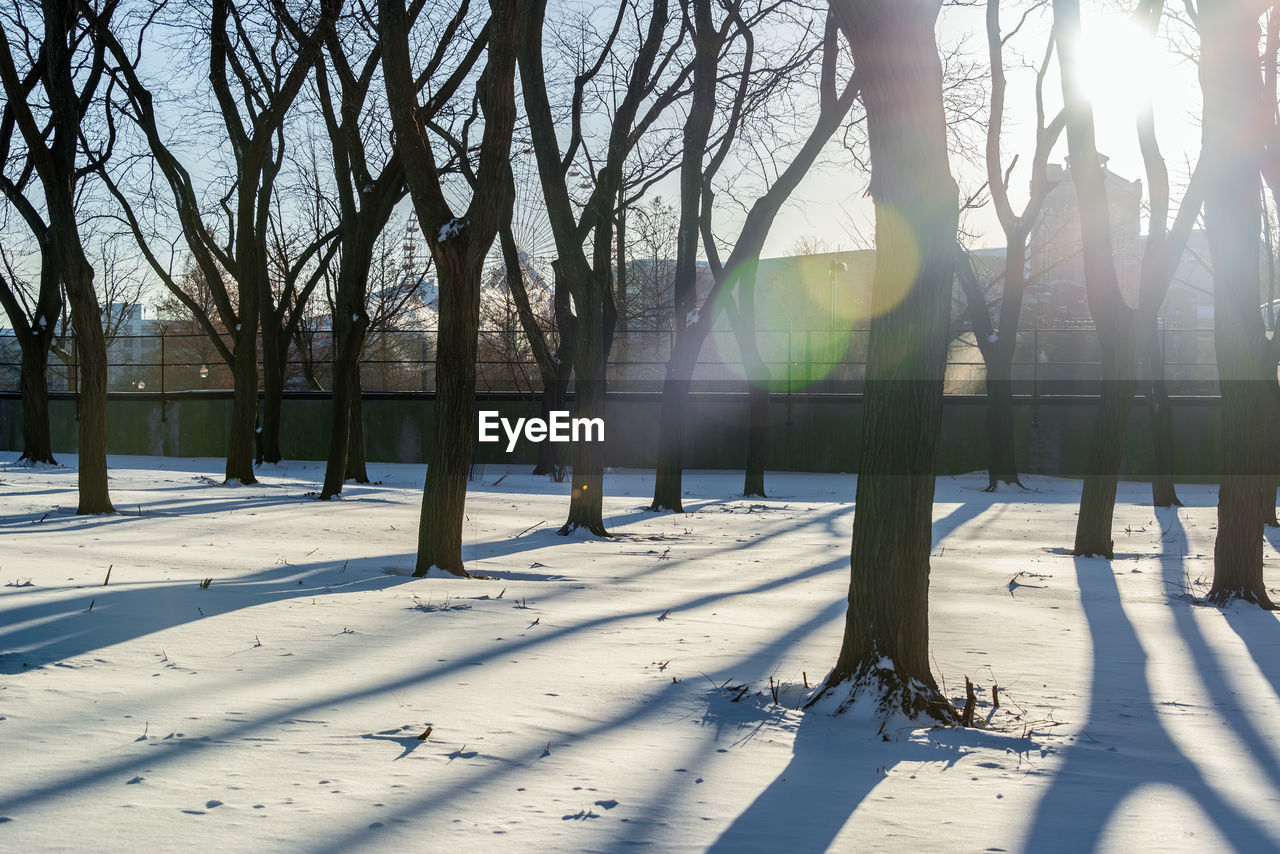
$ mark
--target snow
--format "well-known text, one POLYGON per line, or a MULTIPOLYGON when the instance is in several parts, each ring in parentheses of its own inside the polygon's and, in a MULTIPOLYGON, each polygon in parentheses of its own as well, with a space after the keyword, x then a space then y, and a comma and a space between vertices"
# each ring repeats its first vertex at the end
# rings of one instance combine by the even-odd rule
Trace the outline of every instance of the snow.
POLYGON ((442 243, 459 235, 462 231, 469 223, 467 219, 452 218, 440 227, 437 237, 437 242, 442 243))
MULTIPOLYGON (((342 502, 316 502, 322 463, 273 466, 256 486, 222 487, 222 459, 110 458, 115 516, 76 517, 74 454, 63 468, 0 464, 0 849, 134 850, 144 844, 168 849, 297 850, 617 851, 630 846, 687 851, 1274 850, 1280 845, 1280 677, 1276 616, 1243 605, 1226 611, 1194 606, 1182 592, 1203 593, 1212 567, 1216 488, 1180 485, 1184 508, 1152 511, 1146 484, 1120 484, 1116 561, 1070 557, 1079 482, 1026 476, 1031 490, 984 494, 985 474, 938 480, 930 616, 935 673, 958 704, 966 675, 977 684, 981 730, 924 729, 893 719, 881 736, 874 714, 857 703, 842 716, 798 710, 836 659, 844 620, 854 476, 771 473, 769 499, 740 500, 738 472, 686 472, 686 515, 647 514, 653 473, 616 471, 606 476, 606 516, 615 540, 555 536, 571 487, 513 469, 490 466, 469 493, 463 559, 483 579, 412 578, 423 467, 370 464, 371 486, 347 485, 342 502)), ((1269 570, 1280 534, 1268 530, 1269 570)))
POLYGON ((695 308, 686 313, 686 328, 689 328, 693 326, 698 322, 700 314, 699 310, 695 308))

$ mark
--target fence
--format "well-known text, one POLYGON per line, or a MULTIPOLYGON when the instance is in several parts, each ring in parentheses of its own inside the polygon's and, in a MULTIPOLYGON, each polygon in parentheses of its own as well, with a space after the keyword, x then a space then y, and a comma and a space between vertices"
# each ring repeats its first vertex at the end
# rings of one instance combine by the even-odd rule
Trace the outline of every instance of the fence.
MULTIPOLYGON (((778 393, 860 394, 865 376, 868 329, 759 330, 756 337, 768 377, 751 377, 778 393)), ((207 337, 199 334, 118 335, 109 345, 109 389, 114 392, 162 393, 231 389, 231 371, 207 337)), ((1095 394, 1101 377, 1100 346, 1091 324, 1019 330, 1013 357, 1014 395, 1095 394)), ((383 331, 369 337, 361 357, 361 381, 364 392, 430 393, 435 387, 436 332, 422 331, 383 331)), ((631 330, 617 331, 607 372, 610 391, 659 392, 674 339, 672 330, 631 330)), ((1218 391, 1212 329, 1160 328, 1160 345, 1170 395, 1212 396, 1218 391)), ((482 391, 532 394, 541 389, 540 373, 519 330, 481 330, 477 366, 478 389, 482 391)), ((735 335, 718 329, 709 335, 693 377, 693 391, 742 392, 748 385, 735 335)), ((286 368, 285 389, 325 391, 332 387, 332 339, 328 331, 320 331, 291 346, 286 368)), ((972 333, 962 333, 950 343, 945 391, 956 396, 983 392, 985 369, 972 333)), ((48 380, 51 391, 76 391, 78 362, 74 341, 63 339, 51 354, 48 380)), ((13 334, 0 332, 0 391, 13 392, 19 389, 21 353, 13 334)))

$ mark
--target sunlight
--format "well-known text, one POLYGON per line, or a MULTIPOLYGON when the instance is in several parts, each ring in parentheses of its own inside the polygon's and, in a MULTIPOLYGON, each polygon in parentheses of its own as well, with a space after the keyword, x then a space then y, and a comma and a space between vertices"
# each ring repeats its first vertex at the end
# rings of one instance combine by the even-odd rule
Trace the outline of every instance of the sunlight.
POLYGON ((1089 17, 1084 21, 1082 41, 1078 53, 1080 62, 1073 71, 1082 92, 1097 111, 1134 115, 1145 100, 1155 96, 1168 76, 1161 73, 1165 65, 1153 39, 1128 15, 1111 12, 1089 17))

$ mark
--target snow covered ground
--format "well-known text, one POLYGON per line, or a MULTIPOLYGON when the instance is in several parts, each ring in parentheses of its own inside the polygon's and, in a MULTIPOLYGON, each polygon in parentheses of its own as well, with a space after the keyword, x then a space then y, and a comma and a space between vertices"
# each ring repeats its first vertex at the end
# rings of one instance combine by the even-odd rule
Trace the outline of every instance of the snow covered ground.
MULTIPOLYGON (((0 469, 0 849, 615 851, 636 848, 701 851, 1276 850, 1280 844, 1280 628, 1274 615, 1243 606, 1224 612, 1190 604, 1211 571, 1216 489, 1182 486, 1186 509, 1153 512, 1145 484, 1121 484, 1116 561, 1069 557, 1079 482, 1029 477, 1030 492, 983 494, 981 475, 938 481, 931 602, 932 648, 949 696, 960 699, 966 674, 980 686, 982 730, 901 729, 885 741, 854 719, 794 711, 835 660, 843 621, 855 479, 849 475, 771 474, 769 500, 739 499, 740 473, 689 473, 687 515, 646 514, 652 472, 612 472, 605 508, 616 540, 557 537, 569 487, 523 473, 488 467, 469 497, 464 559, 485 580, 411 579, 422 466, 371 465, 376 485, 353 487, 342 501, 315 502, 323 466, 299 463, 269 471, 257 487, 220 486, 221 460, 112 457, 113 517, 75 517, 75 468, 0 469)), ((1280 536, 1268 530, 1270 564, 1280 536)))

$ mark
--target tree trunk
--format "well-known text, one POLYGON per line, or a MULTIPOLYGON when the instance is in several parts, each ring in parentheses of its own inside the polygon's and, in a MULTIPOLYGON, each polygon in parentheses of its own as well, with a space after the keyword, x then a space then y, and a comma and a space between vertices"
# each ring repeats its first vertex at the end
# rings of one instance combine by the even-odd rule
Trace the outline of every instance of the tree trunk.
POLYGON ((366 467, 365 436, 363 425, 363 412, 361 374, 358 359, 353 374, 353 382, 349 405, 349 421, 347 458, 344 479, 365 485, 370 482, 366 467))
POLYGON ((23 451, 20 459, 32 464, 39 463, 56 464, 51 447, 47 377, 48 360, 51 336, 32 334, 20 340, 22 355, 20 382, 21 401, 23 414, 23 451))
MULTIPOLYGON (((540 397, 542 417, 549 422, 552 411, 563 410, 570 364, 560 359, 560 354, 552 356, 546 337, 534 314, 525 281, 524 264, 514 236, 513 223, 516 188, 509 172, 507 178, 507 192, 504 198, 498 234, 510 293, 516 306, 519 322, 538 366, 542 387, 540 397)), ((555 475, 563 470, 563 462, 558 444, 547 441, 539 443, 535 467, 532 473, 536 475, 550 474, 555 475)), ((560 296, 553 294, 557 315, 563 310, 568 311, 567 304, 562 309, 560 296)), ((560 290, 559 274, 555 273, 555 289, 560 290)))
MULTIPOLYGON (((683 513, 682 496, 683 451, 686 437, 688 399, 692 377, 710 323, 698 323, 697 262, 700 204, 703 193, 703 163, 715 114, 719 55, 725 34, 713 26, 710 0, 694 0, 685 4, 686 13, 694 25, 694 48, 691 101, 683 128, 676 266, 674 273, 675 344, 665 372, 659 432, 658 464, 653 499, 648 510, 683 513)), ((714 306, 706 304, 701 311, 712 312, 714 306)))
MULTIPOLYGON (((1113 554, 1111 527, 1127 422, 1136 385, 1136 354, 1134 312, 1125 303, 1115 272, 1104 170, 1096 148, 1092 106, 1081 91, 1075 75, 1062 75, 1062 83, 1071 171, 1078 201, 1084 272, 1088 303, 1102 347, 1102 389, 1095 430, 1095 468, 1085 476, 1073 553, 1080 556, 1113 554)), ((1079 3, 1075 0, 1054 0, 1054 18, 1060 65, 1071 67, 1086 59, 1077 55, 1080 38, 1079 3)))
POLYGON ((876 257, 861 450, 852 541, 849 603, 841 652, 821 694, 848 682, 848 694, 838 705, 839 712, 858 701, 874 703, 876 713, 885 717, 900 712, 912 718, 922 713, 945 722, 956 722, 956 712, 939 690, 930 668, 928 646, 928 593, 933 499, 958 216, 958 189, 949 171, 942 93, 942 71, 933 30, 941 2, 831 0, 849 42, 862 83, 872 167, 870 192, 876 207, 876 257))
MULTIPOLYGON (((320 497, 323 501, 341 493, 345 480, 351 478, 351 448, 356 443, 355 428, 360 427, 359 384, 360 358, 369 323, 365 301, 367 272, 372 263, 374 238, 357 228, 348 228, 344 233, 344 250, 338 273, 333 322, 334 347, 330 445, 327 459, 324 483, 320 497)), ((363 472, 363 432, 361 428, 359 438, 361 474, 363 472)))
POLYGON ((436 394, 434 418, 434 439, 428 454, 428 466, 421 511, 415 576, 422 577, 433 567, 467 578, 462 559, 462 538, 467 481, 474 439, 476 370, 482 259, 458 258, 467 251, 435 252, 440 288, 439 332, 436 359, 436 394))
POLYGON ((1014 217, 1010 210, 1008 224, 1002 223, 1005 230, 1007 246, 998 330, 993 328, 985 298, 968 252, 957 244, 957 277, 967 300, 966 310, 985 368, 988 486, 984 491, 995 492, 1001 482, 1021 486, 1016 462, 1013 414, 1012 366, 1025 288, 1026 229, 1021 218, 1014 217))
POLYGON ((1262 81, 1257 60, 1258 20, 1264 5, 1242 4, 1205 4, 1200 14, 1200 77, 1204 102, 1202 156, 1210 171, 1204 205, 1204 220, 1215 282, 1215 342, 1221 400, 1222 472, 1210 602, 1222 606, 1238 598, 1272 609, 1263 576, 1263 509, 1273 458, 1267 447, 1275 438, 1266 434, 1266 402, 1276 386, 1275 364, 1267 359, 1267 340, 1258 307, 1260 275, 1261 191, 1262 137, 1256 132, 1269 121, 1262 108, 1262 81))
POLYGON ((52 250, 48 240, 47 228, 37 216, 31 216, 28 222, 33 232, 40 236, 41 250, 41 265, 37 300, 30 317, 18 299, 10 282, 0 275, 0 300, 21 351, 20 396, 23 414, 23 451, 19 459, 32 464, 39 463, 56 464, 51 448, 47 371, 55 330, 64 305, 52 250))
POLYGON ((335 351, 334 356, 330 444, 323 487, 320 498, 326 500, 341 493, 344 482, 349 476, 353 439, 353 427, 360 414, 359 403, 359 359, 361 343, 348 314, 345 321, 339 319, 343 314, 341 307, 335 314, 335 351))
POLYGON ((755 290, 758 267, 757 260, 753 259, 744 266, 738 286, 736 311, 730 311, 730 319, 742 358, 748 386, 748 410, 747 451, 745 467, 743 495, 766 497, 764 480, 767 444, 768 420, 771 374, 760 353, 757 340, 755 300, 755 290))
POLYGON ((993 348, 986 362, 987 428, 989 485, 985 491, 996 492, 999 482, 1021 486, 1016 465, 1013 414, 1012 373, 1012 347, 993 348))
POLYGON ((1111 534, 1119 472, 1123 457, 1125 434, 1136 384, 1133 374, 1135 366, 1132 334, 1105 334, 1100 327, 1104 375, 1093 443, 1093 467, 1085 476, 1080 505, 1073 554, 1083 556, 1100 555, 1109 559, 1114 558, 1114 544, 1111 534))
MULTIPOLYGON (((554 372, 540 372, 543 386, 540 396, 541 413, 544 420, 549 420, 552 412, 565 410, 570 367, 568 364, 558 363, 554 372)), ((539 443, 536 466, 532 473, 536 475, 555 475, 563 470, 564 462, 559 443, 547 442, 539 443)))
MULTIPOLYGON (((565 536, 581 527, 598 536, 607 537, 611 536, 604 524, 602 510, 604 455, 603 443, 581 441, 575 443, 570 506, 567 520, 558 533, 565 536)), ((594 361, 600 368, 584 378, 581 374, 575 382, 576 418, 604 418, 605 406, 604 357, 597 357, 594 361)), ((585 361, 580 358, 579 367, 585 361)))
POLYGON ((79 263, 64 255, 60 267, 71 310, 72 327, 76 338, 79 361, 80 392, 78 468, 79 501, 77 515, 114 513, 109 494, 106 456, 107 424, 106 414, 108 361, 101 315, 93 288, 93 271, 80 250, 79 263))
POLYGON ((1265 396, 1261 403, 1263 410, 1263 425, 1262 435, 1267 438, 1262 441, 1267 463, 1264 472, 1266 479, 1263 485, 1260 511, 1266 527, 1280 527, 1280 520, 1277 516, 1276 496, 1280 483, 1280 385, 1264 385, 1265 396))
POLYGON ((241 291, 241 327, 235 336, 235 350, 232 368, 233 390, 233 402, 225 477, 226 482, 237 481, 246 485, 257 483, 253 468, 256 445, 256 422, 258 403, 258 380, 256 326, 257 312, 246 310, 244 303, 252 289, 247 287, 241 291))
POLYGON ((1141 318, 1142 329, 1145 396, 1148 415, 1152 454, 1152 471, 1151 476, 1153 507, 1183 506, 1177 495, 1173 474, 1173 414, 1168 394, 1163 355, 1160 344, 1160 333, 1156 316, 1148 313, 1141 318))
POLYGON ((667 510, 676 513, 684 513, 681 499, 683 459, 690 380, 692 368, 684 363, 687 359, 680 354, 682 342, 678 341, 666 371, 663 387, 660 411, 658 461, 653 500, 647 509, 651 511, 667 510))
MULTIPOLYGON (((274 464, 279 463, 283 457, 280 444, 281 414, 285 379, 286 359, 283 354, 280 340, 281 336, 274 323, 263 323, 261 328, 262 344, 262 371, 263 385, 259 461, 274 464)), ((270 304, 264 299, 263 304, 270 304)))
MULTIPOLYGON (((606 281, 602 288, 598 278, 583 290, 589 296, 579 307, 576 323, 575 366, 575 415, 579 418, 605 418, 606 367, 611 343, 613 322, 602 303, 611 295, 606 281)), ((570 506, 567 520, 558 533, 565 536, 581 527, 598 536, 610 537, 603 521, 603 491, 604 443, 583 440, 574 443, 573 470, 570 506)))
MULTIPOLYGON (((352 410, 353 384, 351 359, 345 351, 348 345, 344 342, 336 346, 333 371, 333 384, 331 396, 330 443, 320 500, 327 500, 340 494, 346 478, 348 459, 352 410)), ((335 337, 340 337, 335 329, 335 337)))
MULTIPOLYGON (((93 284, 94 272, 86 257, 76 219, 77 153, 80 136, 81 98, 91 98, 92 90, 77 93, 72 70, 77 68, 73 56, 79 13, 75 5, 50 1, 42 2, 43 36, 40 61, 36 64, 47 98, 48 129, 41 131, 26 102, 14 97, 20 91, 7 38, 0 39, 0 54, 4 55, 0 84, 13 103, 6 105, 6 121, 15 120, 28 147, 27 156, 38 171, 48 217, 48 237, 55 270, 67 295, 79 359, 79 420, 78 515, 114 513, 108 490, 106 413, 108 364, 102 316, 93 284)), ((95 80, 103 59, 99 53, 96 66, 84 73, 95 80)))
POLYGON ((765 462, 767 443, 769 403, 768 369, 761 364, 761 379, 752 381, 748 392, 749 418, 747 441, 747 453, 743 492, 744 497, 756 496, 767 497, 765 490, 765 462))

